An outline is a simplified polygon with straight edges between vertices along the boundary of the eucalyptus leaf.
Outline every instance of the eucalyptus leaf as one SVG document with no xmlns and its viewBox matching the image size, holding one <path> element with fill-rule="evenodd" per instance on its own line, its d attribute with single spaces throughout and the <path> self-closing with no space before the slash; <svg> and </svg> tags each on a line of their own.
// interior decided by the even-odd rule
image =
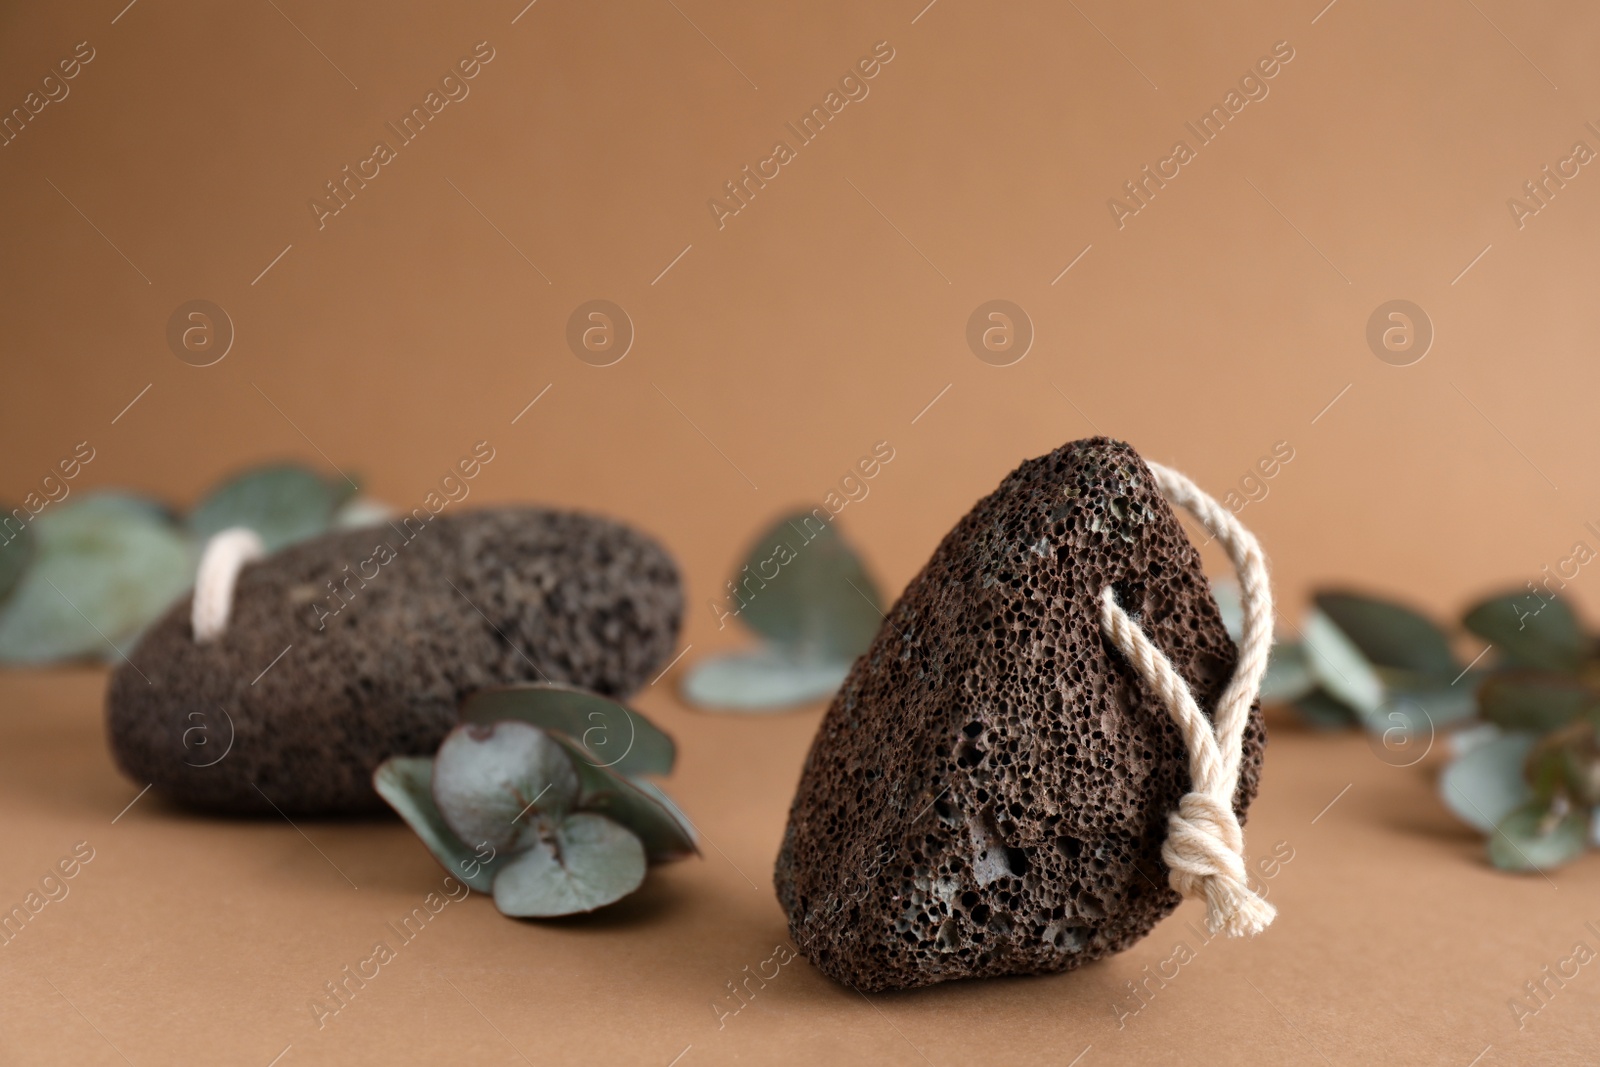
<svg viewBox="0 0 1600 1067">
<path fill-rule="evenodd" d="M 328 480 L 310 470 L 292 463 L 254 468 L 235 475 L 210 492 L 194 509 L 187 520 L 190 530 L 203 541 L 227 528 L 246 525 L 259 535 L 268 553 L 321 533 L 331 528 L 335 511 L 356 491 L 344 478 Z"/>
<path fill-rule="evenodd" d="M 757 711 L 780 711 L 830 697 L 843 682 L 851 666 L 850 661 L 812 657 L 763 644 L 755 648 L 711 655 L 697 662 L 685 675 L 681 691 L 685 700 L 702 708 L 718 710 Z"/>
<path fill-rule="evenodd" d="M 1425 713 L 1431 726 L 1440 727 L 1466 721 L 1478 711 L 1473 689 L 1464 682 L 1458 685 L 1437 684 L 1409 687 L 1387 686 L 1388 696 L 1385 707 L 1398 703 L 1406 704 Z"/>
<path fill-rule="evenodd" d="M 1404 605 L 1351 592 L 1327 591 L 1314 596 L 1315 606 L 1337 626 L 1372 664 L 1408 670 L 1453 680 L 1459 670 L 1447 635 L 1428 618 Z"/>
<path fill-rule="evenodd" d="M 1280 642 L 1272 646 L 1267 669 L 1260 688 L 1260 699 L 1263 704 L 1281 704 L 1293 702 L 1310 693 L 1317 685 L 1317 678 L 1312 674 L 1305 650 L 1299 644 Z"/>
<path fill-rule="evenodd" d="M 602 765 L 597 757 L 576 740 L 564 734 L 551 733 L 550 738 L 565 749 L 580 783 L 575 805 L 577 809 L 602 814 L 626 827 L 640 839 L 651 862 L 664 862 L 699 853 L 694 834 L 686 819 L 680 819 L 675 806 L 658 799 L 662 793 L 649 783 L 629 779 Z"/>
<path fill-rule="evenodd" d="M 1600 705 L 1600 696 L 1588 685 L 1574 676 L 1534 671 L 1521 670 L 1494 676 L 1485 681 L 1477 693 L 1482 718 L 1509 730 L 1525 730 L 1542 733 L 1565 726 L 1590 709 Z"/>
<path fill-rule="evenodd" d="M 96 493 L 45 511 L 34 520 L 35 558 L 0 609 L 0 662 L 37 663 L 109 652 L 127 654 L 132 639 L 191 585 L 196 561 L 192 547 L 155 509 L 130 496 Z"/>
<path fill-rule="evenodd" d="M 373 772 L 374 789 L 405 821 L 418 836 L 434 857 L 447 871 L 476 891 L 490 893 L 496 867 L 504 858 L 490 847 L 468 848 L 447 825 L 434 800 L 432 792 L 433 759 L 429 757 L 390 757 Z"/>
<path fill-rule="evenodd" d="M 1384 697 L 1384 688 L 1381 680 L 1356 644 L 1327 616 L 1317 609 L 1313 609 L 1305 616 L 1302 628 L 1303 644 L 1309 669 L 1327 692 L 1352 708 L 1364 719 L 1374 716 L 1380 710 Z"/>
<path fill-rule="evenodd" d="M 58 508 L 52 508 L 47 513 L 52 525 L 74 529 L 95 528 L 120 520 L 140 520 L 170 526 L 174 521 L 172 513 L 163 503 L 150 497 L 123 490 L 96 490 Z"/>
<path fill-rule="evenodd" d="M 1292 701 L 1291 706 L 1303 720 L 1316 729 L 1325 730 L 1346 729 L 1362 722 L 1356 711 L 1322 689 L 1316 689 Z"/>
<path fill-rule="evenodd" d="M 1568 603 L 1559 597 L 1544 599 L 1531 593 L 1512 593 L 1487 599 L 1468 610 L 1463 621 L 1467 629 L 1493 643 L 1511 665 L 1567 673 L 1575 672 L 1590 652 L 1591 644 Z"/>
<path fill-rule="evenodd" d="M 472 694 L 462 703 L 459 714 L 463 722 L 491 723 L 500 720 L 518 720 L 543 729 L 559 731 L 578 739 L 603 764 L 623 774 L 669 774 L 676 759 L 673 740 L 640 713 L 604 696 L 571 686 L 548 683 L 535 683 L 481 689 Z"/>
<path fill-rule="evenodd" d="M 1488 842 L 1489 859 L 1498 868 L 1513 871 L 1550 870 L 1571 861 L 1583 852 L 1588 843 L 1589 818 L 1587 809 L 1572 808 L 1559 816 L 1554 815 L 1541 803 L 1535 802 L 1522 805 L 1506 815 L 1495 828 Z"/>
<path fill-rule="evenodd" d="M 883 620 L 879 592 L 855 552 L 839 534 L 825 508 L 786 516 L 755 541 L 743 568 L 733 576 L 730 608 L 749 628 L 780 647 L 827 660 L 852 660 L 867 649 Z"/>
<path fill-rule="evenodd" d="M 1445 769 L 1440 780 L 1441 796 L 1448 807 L 1464 822 L 1484 832 L 1489 832 L 1512 811 L 1533 799 L 1533 793 L 1524 776 L 1524 763 L 1535 742 L 1533 734 L 1509 733 L 1478 744 L 1462 754 Z"/>
<path fill-rule="evenodd" d="M 646 874 L 646 856 L 640 841 L 624 827 L 593 813 L 577 813 L 563 818 L 553 829 L 553 841 L 541 840 L 533 848 L 507 861 L 494 877 L 493 894 L 497 908 L 506 915 L 518 917 L 553 917 L 588 912 L 618 900 L 640 887 Z"/>
<path fill-rule="evenodd" d="M 1243 609 L 1240 589 L 1235 582 L 1225 579 L 1216 579 L 1211 582 L 1211 590 L 1225 628 L 1232 639 L 1236 642 L 1242 639 L 1243 625 Z"/>
<path fill-rule="evenodd" d="M 487 725 L 470 722 L 452 729 L 435 756 L 432 784 L 434 800 L 446 823 L 461 841 L 475 849 L 485 844 L 499 853 L 523 846 L 533 833 L 535 815 L 566 812 L 578 798 L 580 780 L 566 749 L 553 736 L 523 722 L 505 721 Z"/>
<path fill-rule="evenodd" d="M 35 537 L 30 525 L 19 523 L 8 510 L 0 514 L 0 603 L 4 600 L 15 587 L 33 558 L 35 551 Z M 26 513 L 25 508 L 15 510 Z"/>
</svg>

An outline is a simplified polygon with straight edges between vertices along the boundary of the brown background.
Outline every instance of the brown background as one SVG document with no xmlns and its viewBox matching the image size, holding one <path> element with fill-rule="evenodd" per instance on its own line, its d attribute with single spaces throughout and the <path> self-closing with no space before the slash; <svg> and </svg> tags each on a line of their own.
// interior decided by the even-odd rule
<svg viewBox="0 0 1600 1067">
<path fill-rule="evenodd" d="M 651 529 L 680 555 L 692 598 L 685 662 L 738 639 L 706 607 L 750 533 L 787 505 L 816 502 L 879 439 L 898 455 L 841 519 L 888 589 L 899 589 L 957 517 L 1021 459 L 1102 430 L 1224 492 L 1282 440 L 1296 456 L 1241 515 L 1269 547 L 1290 619 L 1312 584 L 1337 579 L 1400 592 L 1443 613 L 1483 590 L 1536 578 L 1600 520 L 1600 474 L 1589 446 L 1600 317 L 1591 249 L 1600 207 L 1588 166 L 1520 229 L 1506 203 L 1600 121 L 1599 12 L 1581 3 L 1223 4 L 1140 12 L 1097 0 L 1072 5 L 635 3 L 319 6 L 288 0 L 222 5 L 115 1 L 0 13 L 0 108 L 10 110 L 85 39 L 96 57 L 0 156 L 5 373 L 0 496 L 18 499 L 84 439 L 98 453 L 76 486 L 127 486 L 185 503 L 233 467 L 280 455 L 358 472 L 375 497 L 409 509 L 480 439 L 497 448 L 470 501 L 536 500 L 603 511 Z M 1584 938 L 1599 875 L 1588 860 L 1547 879 L 1497 876 L 1434 799 L 1428 766 L 1388 767 L 1359 738 L 1315 739 L 1279 723 L 1251 833 L 1254 853 L 1286 840 L 1297 856 L 1270 885 L 1284 918 L 1259 942 L 1211 945 L 1122 1030 L 1111 1007 L 1125 983 L 1193 938 L 1188 907 L 1126 956 L 1059 978 L 957 985 L 867 1002 L 795 963 L 721 1032 L 709 1004 L 785 935 L 768 883 L 788 794 L 819 712 L 737 721 L 685 710 L 662 681 L 639 700 L 684 743 L 674 790 L 716 846 L 603 918 L 535 926 L 502 920 L 483 899 L 454 906 L 321 1032 L 305 1003 L 438 881 L 428 858 L 400 826 L 231 824 L 182 815 L 147 798 L 110 824 L 138 789 L 112 772 L 99 736 L 100 673 L 66 670 L 3 677 L 0 897 L 10 905 L 80 839 L 97 858 L 0 958 L 0 1052 L 9 1062 L 241 1062 L 458 1062 L 640 1062 L 816 1061 L 873 1062 L 1078 1062 L 1579 1062 L 1593 1046 L 1600 977 L 1586 969 L 1519 1033 L 1505 1001 Z M 1119 231 L 1106 204 L 1281 40 L 1295 49 L 1269 89 Z M 881 41 L 896 53 L 856 102 L 719 231 L 706 204 Z M 482 40 L 496 58 L 322 230 L 307 203 Z M 1007 368 L 980 363 L 963 340 L 968 314 L 993 297 L 1024 307 L 1038 334 L 1026 358 Z M 620 364 L 593 368 L 566 349 L 567 316 L 594 297 L 626 307 L 638 337 Z M 1363 337 L 1372 310 L 1395 297 L 1418 302 L 1438 333 L 1427 358 L 1403 368 L 1378 360 Z M 238 333 L 226 359 L 197 369 L 167 350 L 167 317 L 196 297 L 225 307 Z M 1569 592 L 1599 614 L 1597 583 L 1584 571 Z"/>
</svg>

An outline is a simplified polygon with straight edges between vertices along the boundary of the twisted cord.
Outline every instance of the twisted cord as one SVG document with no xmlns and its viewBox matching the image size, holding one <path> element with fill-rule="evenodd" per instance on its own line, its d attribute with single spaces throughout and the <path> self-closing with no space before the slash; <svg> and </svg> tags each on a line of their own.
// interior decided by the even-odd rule
<svg viewBox="0 0 1600 1067">
<path fill-rule="evenodd" d="M 1162 702 L 1178 726 L 1188 752 L 1191 788 L 1168 818 L 1168 835 L 1162 850 L 1171 886 L 1183 896 L 1206 900 L 1208 930 L 1238 936 L 1257 934 L 1273 921 L 1276 909 L 1250 889 L 1243 859 L 1243 833 L 1232 805 L 1239 778 L 1243 734 L 1266 669 L 1272 642 L 1272 602 L 1266 562 L 1257 540 L 1231 513 L 1179 472 L 1150 462 L 1158 488 L 1170 502 L 1190 512 L 1223 545 L 1239 576 L 1244 620 L 1235 672 L 1208 721 L 1187 685 L 1164 654 L 1118 604 L 1110 586 L 1102 592 L 1102 624 L 1109 637 Z"/>
<path fill-rule="evenodd" d="M 263 543 L 253 530 L 240 526 L 221 531 L 207 540 L 198 569 L 191 607 L 191 624 L 195 643 L 203 644 L 215 640 L 227 629 L 237 578 L 244 565 L 265 555 Z"/>
</svg>

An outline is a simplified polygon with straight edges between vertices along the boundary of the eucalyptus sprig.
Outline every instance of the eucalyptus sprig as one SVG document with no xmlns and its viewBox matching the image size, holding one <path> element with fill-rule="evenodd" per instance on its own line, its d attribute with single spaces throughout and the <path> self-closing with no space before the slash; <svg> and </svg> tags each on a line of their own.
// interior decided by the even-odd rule
<svg viewBox="0 0 1600 1067">
<path fill-rule="evenodd" d="M 1444 803 L 1465 822 L 1488 835 L 1487 854 L 1496 867 L 1515 871 L 1545 870 L 1570 862 L 1597 840 L 1594 831 L 1600 816 L 1600 641 L 1585 631 L 1569 604 L 1554 593 L 1514 592 L 1483 599 L 1464 612 L 1460 628 L 1488 644 L 1470 666 L 1462 666 L 1453 652 L 1452 634 L 1416 610 L 1384 599 L 1342 591 L 1317 593 L 1301 627 L 1300 640 L 1276 644 L 1262 699 L 1287 704 L 1319 728 L 1359 725 L 1379 735 L 1397 730 L 1431 739 L 1436 727 L 1458 727 L 1451 740 L 1456 756 L 1440 778 Z"/>
<path fill-rule="evenodd" d="M 381 507 L 353 496 L 356 490 L 345 478 L 328 478 L 293 463 L 252 468 L 227 478 L 183 517 L 158 501 L 124 492 L 91 491 L 0 512 L 0 664 L 37 664 L 117 654 L 191 586 L 202 546 L 212 534 L 233 526 L 248 526 L 257 532 L 269 552 L 336 527 L 370 524 L 386 514 Z"/>
<path fill-rule="evenodd" d="M 656 786 L 632 775 L 669 773 L 676 755 L 672 740 L 634 710 L 594 693 L 558 685 L 532 684 L 482 690 L 468 697 L 460 709 L 461 721 L 432 757 L 391 757 L 377 768 L 372 779 L 377 792 L 399 813 L 442 866 L 477 891 L 491 893 L 500 912 L 513 917 L 551 917 L 588 912 L 620 900 L 642 885 L 648 865 L 699 853 L 694 833 L 685 816 Z"/>
</svg>

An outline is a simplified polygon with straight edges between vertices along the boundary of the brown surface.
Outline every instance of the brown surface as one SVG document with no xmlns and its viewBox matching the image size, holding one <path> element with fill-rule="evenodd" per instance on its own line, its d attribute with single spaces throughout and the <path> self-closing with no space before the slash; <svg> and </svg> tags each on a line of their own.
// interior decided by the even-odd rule
<svg viewBox="0 0 1600 1067">
<path fill-rule="evenodd" d="M 1519 230 L 1506 202 L 1600 123 L 1599 10 L 1579 3 L 1268 4 L 1255 0 L 1149 15 L 1098 0 L 1070 5 L 740 5 L 695 1 L 521 6 L 244 4 L 109 1 L 0 13 L 0 108 L 12 108 L 83 39 L 96 56 L 0 155 L 6 361 L 0 497 L 20 498 L 81 440 L 97 450 L 75 486 L 127 485 L 186 502 L 233 465 L 282 454 L 359 471 L 376 496 L 409 509 L 481 438 L 500 449 L 471 501 L 534 500 L 606 511 L 649 528 L 679 554 L 689 581 L 691 658 L 733 640 L 705 607 L 745 538 L 787 504 L 819 499 L 880 439 L 898 454 L 840 518 L 890 591 L 910 578 L 954 520 L 1019 460 L 1100 429 L 1222 492 L 1285 440 L 1295 457 L 1241 515 L 1264 538 L 1291 610 L 1312 582 L 1336 577 L 1404 591 L 1441 611 L 1485 587 L 1536 578 L 1600 517 L 1600 470 L 1590 445 L 1600 304 L 1592 299 L 1600 195 L 1586 166 Z M 98 850 L 71 890 L 6 950 L 0 1048 L 16 1062 L 119 1061 L 95 1027 L 138 1063 L 185 1059 L 330 1062 L 514 1056 L 494 1026 L 532 1057 L 653 1063 L 752 1060 L 917 1061 L 1015 1059 L 1185 1062 L 1195 1041 L 1212 1057 L 1309 1062 L 1419 1061 L 1574 1062 L 1592 1046 L 1597 977 L 1585 970 L 1519 1035 L 1504 1002 L 1585 933 L 1597 866 L 1589 859 L 1546 882 L 1488 873 L 1415 773 L 1386 767 L 1359 741 L 1275 736 L 1250 831 L 1255 856 L 1286 840 L 1297 856 L 1273 884 L 1284 918 L 1255 944 L 1213 944 L 1122 1033 L 1108 1006 L 1119 985 L 1186 936 L 1182 911 L 1130 954 L 1059 978 L 950 986 L 866 1005 L 797 964 L 720 1034 L 708 1006 L 726 980 L 770 957 L 783 925 L 766 877 L 814 713 L 744 722 L 693 716 L 657 688 L 644 700 L 685 742 L 675 791 L 723 851 L 666 872 L 648 897 L 609 919 L 537 928 L 502 921 L 481 901 L 455 906 L 319 1036 L 304 1003 L 435 882 L 430 862 L 398 826 L 304 828 L 361 889 L 356 892 L 287 825 L 210 822 L 141 803 L 109 825 L 137 789 L 113 775 L 97 733 L 98 675 L 22 674 L 4 679 L 0 889 L 16 900 L 80 839 Z M 826 130 L 719 232 L 705 203 L 883 39 L 896 56 Z M 320 232 L 306 202 L 483 39 L 496 58 Z M 1106 203 L 1283 39 L 1296 58 L 1121 231 Z M 639 335 L 625 360 L 604 369 L 578 361 L 563 340 L 572 309 L 602 296 L 626 306 Z M 1038 333 L 1028 357 L 1005 369 L 978 361 L 963 338 L 972 309 L 997 296 L 1024 306 Z M 1363 339 L 1369 314 L 1396 297 L 1422 304 L 1438 330 L 1431 353 L 1408 368 L 1379 362 Z M 223 362 L 196 369 L 167 351 L 168 316 L 196 297 L 225 306 L 239 336 Z M 1596 616 L 1600 594 L 1585 571 L 1570 590 Z M 1313 827 L 1309 820 L 1349 781 L 1356 786 Z"/>
</svg>

